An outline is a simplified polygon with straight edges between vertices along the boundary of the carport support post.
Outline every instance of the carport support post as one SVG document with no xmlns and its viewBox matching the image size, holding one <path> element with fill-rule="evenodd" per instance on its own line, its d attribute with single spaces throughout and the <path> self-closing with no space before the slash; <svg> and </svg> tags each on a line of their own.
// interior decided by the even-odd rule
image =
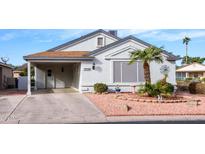
<svg viewBox="0 0 205 154">
<path fill-rule="evenodd" d="M 37 68 L 38 67 L 34 66 L 35 79 L 35 85 L 34 89 L 37 90 Z"/>
<path fill-rule="evenodd" d="M 27 74 L 28 78 L 27 76 L 28 81 L 27 82 L 27 95 L 31 95 L 31 70 L 30 65 L 31 65 L 29 61 L 27 63 Z"/>
</svg>

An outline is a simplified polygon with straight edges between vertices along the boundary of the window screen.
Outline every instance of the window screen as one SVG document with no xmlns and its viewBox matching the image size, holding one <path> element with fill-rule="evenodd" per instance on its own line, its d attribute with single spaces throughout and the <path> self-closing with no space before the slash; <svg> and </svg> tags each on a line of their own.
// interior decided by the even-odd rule
<svg viewBox="0 0 205 154">
<path fill-rule="evenodd" d="M 121 82 L 121 62 L 116 62 L 118 61 L 114 62 L 113 66 L 114 64 L 114 82 Z"/>
<path fill-rule="evenodd" d="M 144 72 L 143 63 L 142 62 L 138 62 L 138 82 L 144 82 L 145 81 L 144 78 Z"/>
<path fill-rule="evenodd" d="M 137 74 L 138 76 L 137 70 L 138 72 L 137 68 L 138 70 L 137 65 L 137 63 L 134 63 L 130 65 L 129 66 L 128 62 L 122 62 L 122 82 L 137 82 L 137 77 L 138 79 Z"/>
<path fill-rule="evenodd" d="M 186 77 L 186 73 L 184 72 L 177 72 L 176 74 L 176 78 L 182 80 L 180 79 L 185 79 Z"/>
<path fill-rule="evenodd" d="M 97 39 L 97 45 L 99 46 L 103 46 L 103 39 L 104 38 L 100 37 L 98 38 Z"/>
<path fill-rule="evenodd" d="M 129 66 L 128 62 L 124 61 L 115 61 L 113 64 L 113 70 L 114 82 L 144 82 L 144 71 L 142 62 L 137 62 L 130 65 Z"/>
</svg>

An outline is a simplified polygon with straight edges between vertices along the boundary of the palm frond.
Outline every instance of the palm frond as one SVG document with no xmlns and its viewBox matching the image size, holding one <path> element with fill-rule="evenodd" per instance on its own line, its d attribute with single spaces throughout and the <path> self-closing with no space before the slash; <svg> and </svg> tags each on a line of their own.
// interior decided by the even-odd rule
<svg viewBox="0 0 205 154">
<path fill-rule="evenodd" d="M 143 50 L 138 50 L 132 53 L 131 54 L 130 60 L 129 64 L 131 64 L 135 62 L 137 60 L 142 60 L 144 62 L 146 61 L 150 63 L 151 61 L 155 61 L 159 63 L 162 63 L 163 61 L 162 55 L 161 55 L 163 47 L 158 48 L 153 46 L 150 47 Z"/>
<path fill-rule="evenodd" d="M 186 36 L 183 38 L 183 44 L 189 45 L 188 44 L 190 40 L 191 42 L 191 38 L 190 38 Z"/>
</svg>

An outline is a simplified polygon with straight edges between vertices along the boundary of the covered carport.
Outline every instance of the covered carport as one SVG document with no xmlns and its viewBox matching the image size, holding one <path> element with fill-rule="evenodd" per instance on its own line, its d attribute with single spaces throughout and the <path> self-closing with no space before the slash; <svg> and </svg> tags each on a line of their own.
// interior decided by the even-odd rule
<svg viewBox="0 0 205 154">
<path fill-rule="evenodd" d="M 34 76 L 35 83 L 35 85 L 34 90 L 45 89 L 67 88 L 70 87 L 80 91 L 81 75 L 81 62 L 84 61 L 88 61 L 93 60 L 93 57 L 88 56 L 89 52 L 81 51 L 44 51 L 46 52 L 42 52 L 24 57 L 24 58 L 27 62 L 28 67 L 28 71 L 27 94 L 31 96 L 31 66 L 34 66 L 34 71 L 35 77 Z"/>
<path fill-rule="evenodd" d="M 35 89 L 46 89 L 61 88 L 65 88 L 72 87 L 76 89 L 80 88 L 79 87 L 80 66 L 80 62 L 75 62 L 77 63 L 72 62 L 64 63 L 42 63 L 44 62 L 38 63 L 36 62 L 31 64 L 35 67 Z"/>
</svg>

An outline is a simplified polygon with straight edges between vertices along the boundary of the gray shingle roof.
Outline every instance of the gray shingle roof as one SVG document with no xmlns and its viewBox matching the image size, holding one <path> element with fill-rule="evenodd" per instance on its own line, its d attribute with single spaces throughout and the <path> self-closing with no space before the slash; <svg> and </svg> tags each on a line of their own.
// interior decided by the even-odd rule
<svg viewBox="0 0 205 154">
<path fill-rule="evenodd" d="M 68 46 L 72 46 L 74 44 L 86 39 L 95 35 L 99 33 L 103 33 L 111 37 L 116 39 L 117 41 L 114 42 L 103 47 L 90 52 L 89 56 L 94 56 L 101 53 L 102 52 L 106 51 L 108 49 L 113 48 L 129 40 L 133 40 L 140 43 L 141 44 L 147 47 L 149 47 L 154 46 L 142 40 L 137 38 L 132 35 L 126 37 L 121 39 L 121 38 L 118 37 L 113 35 L 106 31 L 101 29 L 95 31 L 78 38 L 63 44 L 56 47 L 52 48 L 46 51 L 57 51 L 63 48 Z M 179 56 L 176 56 L 169 52 L 165 50 L 161 51 L 166 55 L 168 56 L 167 59 L 167 60 L 174 61 L 181 59 Z M 24 56 L 24 58 L 25 60 L 27 56 Z"/>
<path fill-rule="evenodd" d="M 50 49 L 46 51 L 53 51 L 58 50 L 67 46 L 70 46 L 80 41 L 90 37 L 99 33 L 103 33 L 109 36 L 118 40 L 122 39 L 118 37 L 113 35 L 106 31 L 101 29 L 97 30 L 88 34 L 85 35 L 78 38 L 65 43 L 58 46 Z"/>
<path fill-rule="evenodd" d="M 90 55 L 92 55 L 93 56 L 105 51 L 108 49 L 115 47 L 129 40 L 133 40 L 142 44 L 145 46 L 149 47 L 154 46 L 150 44 L 146 42 L 145 42 L 142 40 L 137 38 L 132 35 L 131 35 L 129 36 L 128 36 L 124 38 L 110 44 L 101 48 L 95 50 L 91 52 L 90 51 Z M 167 60 L 173 61 L 181 59 L 179 56 L 176 56 L 169 52 L 165 50 L 163 50 L 162 53 L 168 56 Z"/>
</svg>

